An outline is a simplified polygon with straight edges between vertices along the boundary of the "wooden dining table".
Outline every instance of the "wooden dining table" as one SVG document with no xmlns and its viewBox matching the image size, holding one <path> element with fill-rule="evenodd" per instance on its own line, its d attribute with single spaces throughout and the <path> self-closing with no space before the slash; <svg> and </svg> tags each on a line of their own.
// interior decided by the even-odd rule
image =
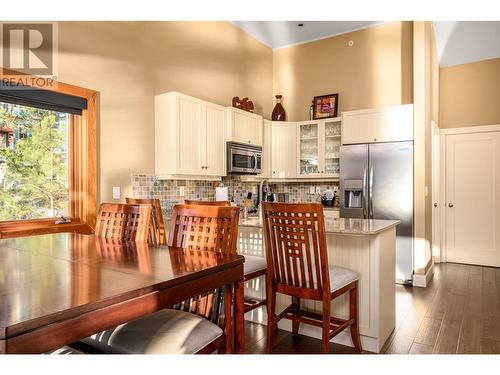
<svg viewBox="0 0 500 375">
<path fill-rule="evenodd" d="M 218 288 L 224 287 L 226 352 L 243 352 L 243 310 L 238 306 L 243 306 L 243 256 L 204 250 L 193 250 L 133 243 L 118 243 L 100 239 L 92 235 L 72 233 L 59 233 L 0 240 L 0 353 L 45 353 L 128 321 L 172 306 L 177 303 Z"/>
</svg>

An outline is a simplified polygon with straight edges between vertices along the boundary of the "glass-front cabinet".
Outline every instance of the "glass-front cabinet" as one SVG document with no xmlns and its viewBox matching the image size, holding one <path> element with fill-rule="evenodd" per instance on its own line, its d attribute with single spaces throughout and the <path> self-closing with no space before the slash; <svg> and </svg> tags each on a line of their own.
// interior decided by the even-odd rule
<svg viewBox="0 0 500 375">
<path fill-rule="evenodd" d="M 338 117 L 329 119 L 297 122 L 297 155 L 298 157 L 297 170 L 298 177 L 322 178 L 327 177 L 338 178 L 340 170 L 340 162 L 339 164 L 341 137 L 341 119 Z"/>
<path fill-rule="evenodd" d="M 319 140 L 319 123 L 315 123 L 298 123 L 298 138 L 299 142 L 298 149 L 299 162 L 298 167 L 298 176 L 320 175 L 319 162 L 320 147 Z"/>
<path fill-rule="evenodd" d="M 341 134 L 341 122 L 339 118 L 335 118 L 330 120 L 325 120 L 324 125 L 324 173 L 329 176 L 339 176 L 340 170 L 340 156 Z"/>
</svg>

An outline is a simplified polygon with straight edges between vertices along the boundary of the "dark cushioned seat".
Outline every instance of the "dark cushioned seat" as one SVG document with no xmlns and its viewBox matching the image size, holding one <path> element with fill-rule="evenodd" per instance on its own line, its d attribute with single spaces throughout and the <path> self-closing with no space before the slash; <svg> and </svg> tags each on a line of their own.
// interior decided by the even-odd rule
<svg viewBox="0 0 500 375">
<path fill-rule="evenodd" d="M 165 309 L 144 317 L 139 318 L 116 327 L 91 336 L 82 340 L 86 344 L 105 352 L 111 353 L 134 354 L 194 354 L 223 335 L 223 331 L 220 327 L 197 315 L 172 309 Z"/>
</svg>

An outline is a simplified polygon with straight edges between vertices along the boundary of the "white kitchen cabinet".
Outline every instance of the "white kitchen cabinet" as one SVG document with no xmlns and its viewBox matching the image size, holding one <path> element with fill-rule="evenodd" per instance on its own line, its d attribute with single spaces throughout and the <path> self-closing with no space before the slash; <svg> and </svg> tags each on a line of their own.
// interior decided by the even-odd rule
<svg viewBox="0 0 500 375">
<path fill-rule="evenodd" d="M 188 178 L 196 176 L 225 176 L 225 145 L 226 111 L 224 107 L 176 92 L 170 92 L 155 96 L 155 174 L 163 178 Z"/>
<path fill-rule="evenodd" d="M 295 178 L 297 174 L 297 168 L 296 164 L 297 156 L 297 146 L 297 131 L 295 122 L 282 122 L 274 121 L 272 124 L 272 150 L 271 152 L 272 178 Z"/>
<path fill-rule="evenodd" d="M 206 134 L 206 161 L 202 163 L 205 168 L 205 175 L 222 176 L 226 175 L 226 162 L 225 147 L 226 143 L 225 134 L 225 125 L 226 115 L 224 107 L 207 102 L 205 114 Z"/>
<path fill-rule="evenodd" d="M 262 169 L 262 173 L 257 176 L 265 178 L 272 178 L 272 167 L 271 163 L 272 157 L 272 121 L 264 119 L 263 122 L 263 150 Z"/>
<path fill-rule="evenodd" d="M 262 116 L 246 111 L 241 110 L 233 107 L 226 107 L 227 115 L 227 139 L 230 141 L 261 146 L 263 145 L 263 132 L 262 128 L 263 124 L 263 120 Z"/>
<path fill-rule="evenodd" d="M 320 138 L 322 137 L 322 133 L 320 130 L 320 122 L 316 121 L 297 122 L 297 177 L 320 177 L 322 170 L 322 165 L 320 165 Z"/>
<path fill-rule="evenodd" d="M 342 117 L 342 144 L 351 144 L 368 143 L 383 142 L 404 141 L 413 140 L 413 104 L 405 105 L 387 107 L 376 109 L 360 110 L 343 112 Z"/>
<path fill-rule="evenodd" d="M 341 121 L 339 117 L 327 119 L 306 121 L 297 123 L 297 177 L 302 178 L 338 178 L 340 169 L 339 159 L 340 153 L 341 125 Z"/>
</svg>

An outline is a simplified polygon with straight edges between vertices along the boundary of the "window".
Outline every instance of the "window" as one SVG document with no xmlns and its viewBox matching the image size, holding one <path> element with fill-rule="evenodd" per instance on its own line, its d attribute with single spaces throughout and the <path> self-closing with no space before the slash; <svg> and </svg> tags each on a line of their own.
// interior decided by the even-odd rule
<svg viewBox="0 0 500 375">
<path fill-rule="evenodd" d="M 56 82 L 52 88 L 24 87 L 20 89 L 7 89 L 0 85 L 0 238 L 65 231 L 89 232 L 95 225 L 97 208 L 96 97 L 96 91 Z M 70 217 L 71 224 L 56 224 L 54 218 L 61 216 Z M 0 78 L 13 72 L 0 68 Z M 37 81 L 33 78 L 25 81 Z"/>
<path fill-rule="evenodd" d="M 0 102 L 0 221 L 15 220 L 24 220 L 62 216 L 70 216 L 70 161 L 69 148 L 70 124 L 71 114 L 14 104 Z"/>
</svg>

